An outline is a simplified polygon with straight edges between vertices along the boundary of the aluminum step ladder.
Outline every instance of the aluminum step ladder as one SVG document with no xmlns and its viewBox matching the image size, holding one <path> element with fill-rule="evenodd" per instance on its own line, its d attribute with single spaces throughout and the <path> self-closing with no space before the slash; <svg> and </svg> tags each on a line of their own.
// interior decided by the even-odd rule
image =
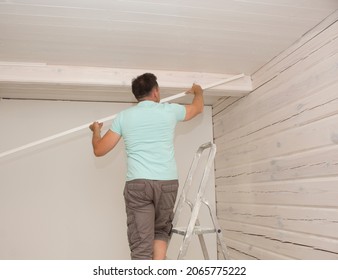
<svg viewBox="0 0 338 280">
<path fill-rule="evenodd" d="M 187 178 L 183 187 L 177 204 L 174 209 L 174 213 L 173 226 L 171 235 L 176 234 L 182 235 L 183 239 L 177 259 L 183 259 L 185 256 L 190 243 L 194 235 L 198 236 L 204 258 L 206 260 L 210 259 L 204 238 L 204 234 L 216 233 L 217 237 L 224 259 L 228 259 L 228 254 L 226 245 L 223 238 L 221 229 L 220 227 L 214 210 L 204 196 L 206 188 L 208 184 L 208 180 L 213 164 L 216 151 L 216 144 L 209 142 L 200 146 L 197 151 L 192 162 Z M 202 153 L 206 154 L 209 149 L 209 152 L 201 180 L 199 184 L 196 201 L 192 202 L 186 197 L 189 191 L 193 181 L 193 179 L 196 175 L 196 170 L 199 164 Z M 201 226 L 198 217 L 200 209 L 203 204 L 207 206 L 212 221 L 213 227 L 209 228 Z M 182 209 L 185 204 L 189 206 L 191 213 L 187 227 L 177 227 L 177 225 Z"/>
</svg>

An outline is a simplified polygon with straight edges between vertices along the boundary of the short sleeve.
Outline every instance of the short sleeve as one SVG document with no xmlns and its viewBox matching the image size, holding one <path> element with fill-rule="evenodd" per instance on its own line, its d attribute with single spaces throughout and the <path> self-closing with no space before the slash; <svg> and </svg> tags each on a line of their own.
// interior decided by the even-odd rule
<svg viewBox="0 0 338 280">
<path fill-rule="evenodd" d="M 183 121 L 185 118 L 186 114 L 186 110 L 185 106 L 178 104 L 171 104 L 172 107 L 175 113 L 176 119 L 178 121 Z"/>
<path fill-rule="evenodd" d="M 122 131 L 121 122 L 122 115 L 120 112 L 115 118 L 113 121 L 110 129 L 114 132 L 120 135 L 122 135 Z"/>
</svg>

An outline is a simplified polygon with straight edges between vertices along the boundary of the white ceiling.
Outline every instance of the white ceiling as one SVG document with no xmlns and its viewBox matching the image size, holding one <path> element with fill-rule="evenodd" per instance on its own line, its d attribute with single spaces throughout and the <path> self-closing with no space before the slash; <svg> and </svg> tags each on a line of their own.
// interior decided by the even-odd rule
<svg viewBox="0 0 338 280">
<path fill-rule="evenodd" d="M 0 62 L 9 62 L 19 68 L 26 63 L 40 63 L 50 65 L 77 66 L 134 69 L 145 69 L 155 73 L 159 70 L 207 73 L 234 74 L 242 73 L 250 75 L 297 40 L 305 33 L 333 12 L 338 8 L 338 0 L 176 0 L 0 0 Z M 17 83 L 0 78 L 0 97 L 20 97 L 19 92 L 25 90 L 19 76 Z M 33 91 L 39 89 L 38 83 L 30 83 L 27 87 L 25 98 L 34 97 Z M 58 91 L 57 83 L 44 84 L 43 91 Z M 87 99 L 81 93 L 78 99 Z"/>
</svg>

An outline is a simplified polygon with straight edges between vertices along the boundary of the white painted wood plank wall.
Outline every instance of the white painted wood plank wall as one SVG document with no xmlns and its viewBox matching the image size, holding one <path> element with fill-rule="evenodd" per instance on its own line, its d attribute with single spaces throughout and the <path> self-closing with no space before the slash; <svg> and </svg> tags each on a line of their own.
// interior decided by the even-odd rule
<svg viewBox="0 0 338 280">
<path fill-rule="evenodd" d="M 217 212 L 232 259 L 338 259 L 338 11 L 306 34 L 292 46 L 264 66 L 252 76 L 255 89 L 250 95 L 237 99 L 233 98 L 225 98 L 214 105 L 213 112 L 214 137 L 219 151 L 215 160 L 216 178 Z"/>
<path fill-rule="evenodd" d="M 209 73 L 243 73 L 250 74 L 288 46 L 303 33 L 333 11 L 338 8 L 338 0 L 215 0 L 211 1 L 199 0 L 139 0 L 135 1 L 117 0 L 0 0 L 0 61 L 21 62 L 42 62 L 52 65 L 66 65 L 134 69 L 154 69 L 172 71 L 195 71 Z"/>
</svg>

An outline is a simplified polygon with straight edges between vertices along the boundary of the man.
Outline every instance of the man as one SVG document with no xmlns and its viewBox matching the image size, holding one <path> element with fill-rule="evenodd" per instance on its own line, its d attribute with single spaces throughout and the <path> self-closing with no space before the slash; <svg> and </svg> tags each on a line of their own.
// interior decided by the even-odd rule
<svg viewBox="0 0 338 280">
<path fill-rule="evenodd" d="M 171 232 L 174 206 L 178 187 L 178 174 L 174 154 L 174 132 L 177 122 L 190 120 L 203 111 L 204 104 L 202 88 L 195 83 L 187 93 L 195 94 L 191 104 L 185 106 L 177 104 L 160 104 L 160 91 L 156 76 L 150 73 L 145 73 L 132 80 L 132 91 L 139 104 L 119 113 L 113 121 L 111 127 L 102 138 L 100 131 L 103 123 L 94 122 L 90 127 L 93 133 L 92 139 L 93 151 L 96 156 L 103 156 L 115 147 L 119 140 L 123 136 L 127 157 L 127 175 L 124 193 L 127 214 L 128 238 L 132 259 L 165 259 L 168 239 Z"/>
</svg>

